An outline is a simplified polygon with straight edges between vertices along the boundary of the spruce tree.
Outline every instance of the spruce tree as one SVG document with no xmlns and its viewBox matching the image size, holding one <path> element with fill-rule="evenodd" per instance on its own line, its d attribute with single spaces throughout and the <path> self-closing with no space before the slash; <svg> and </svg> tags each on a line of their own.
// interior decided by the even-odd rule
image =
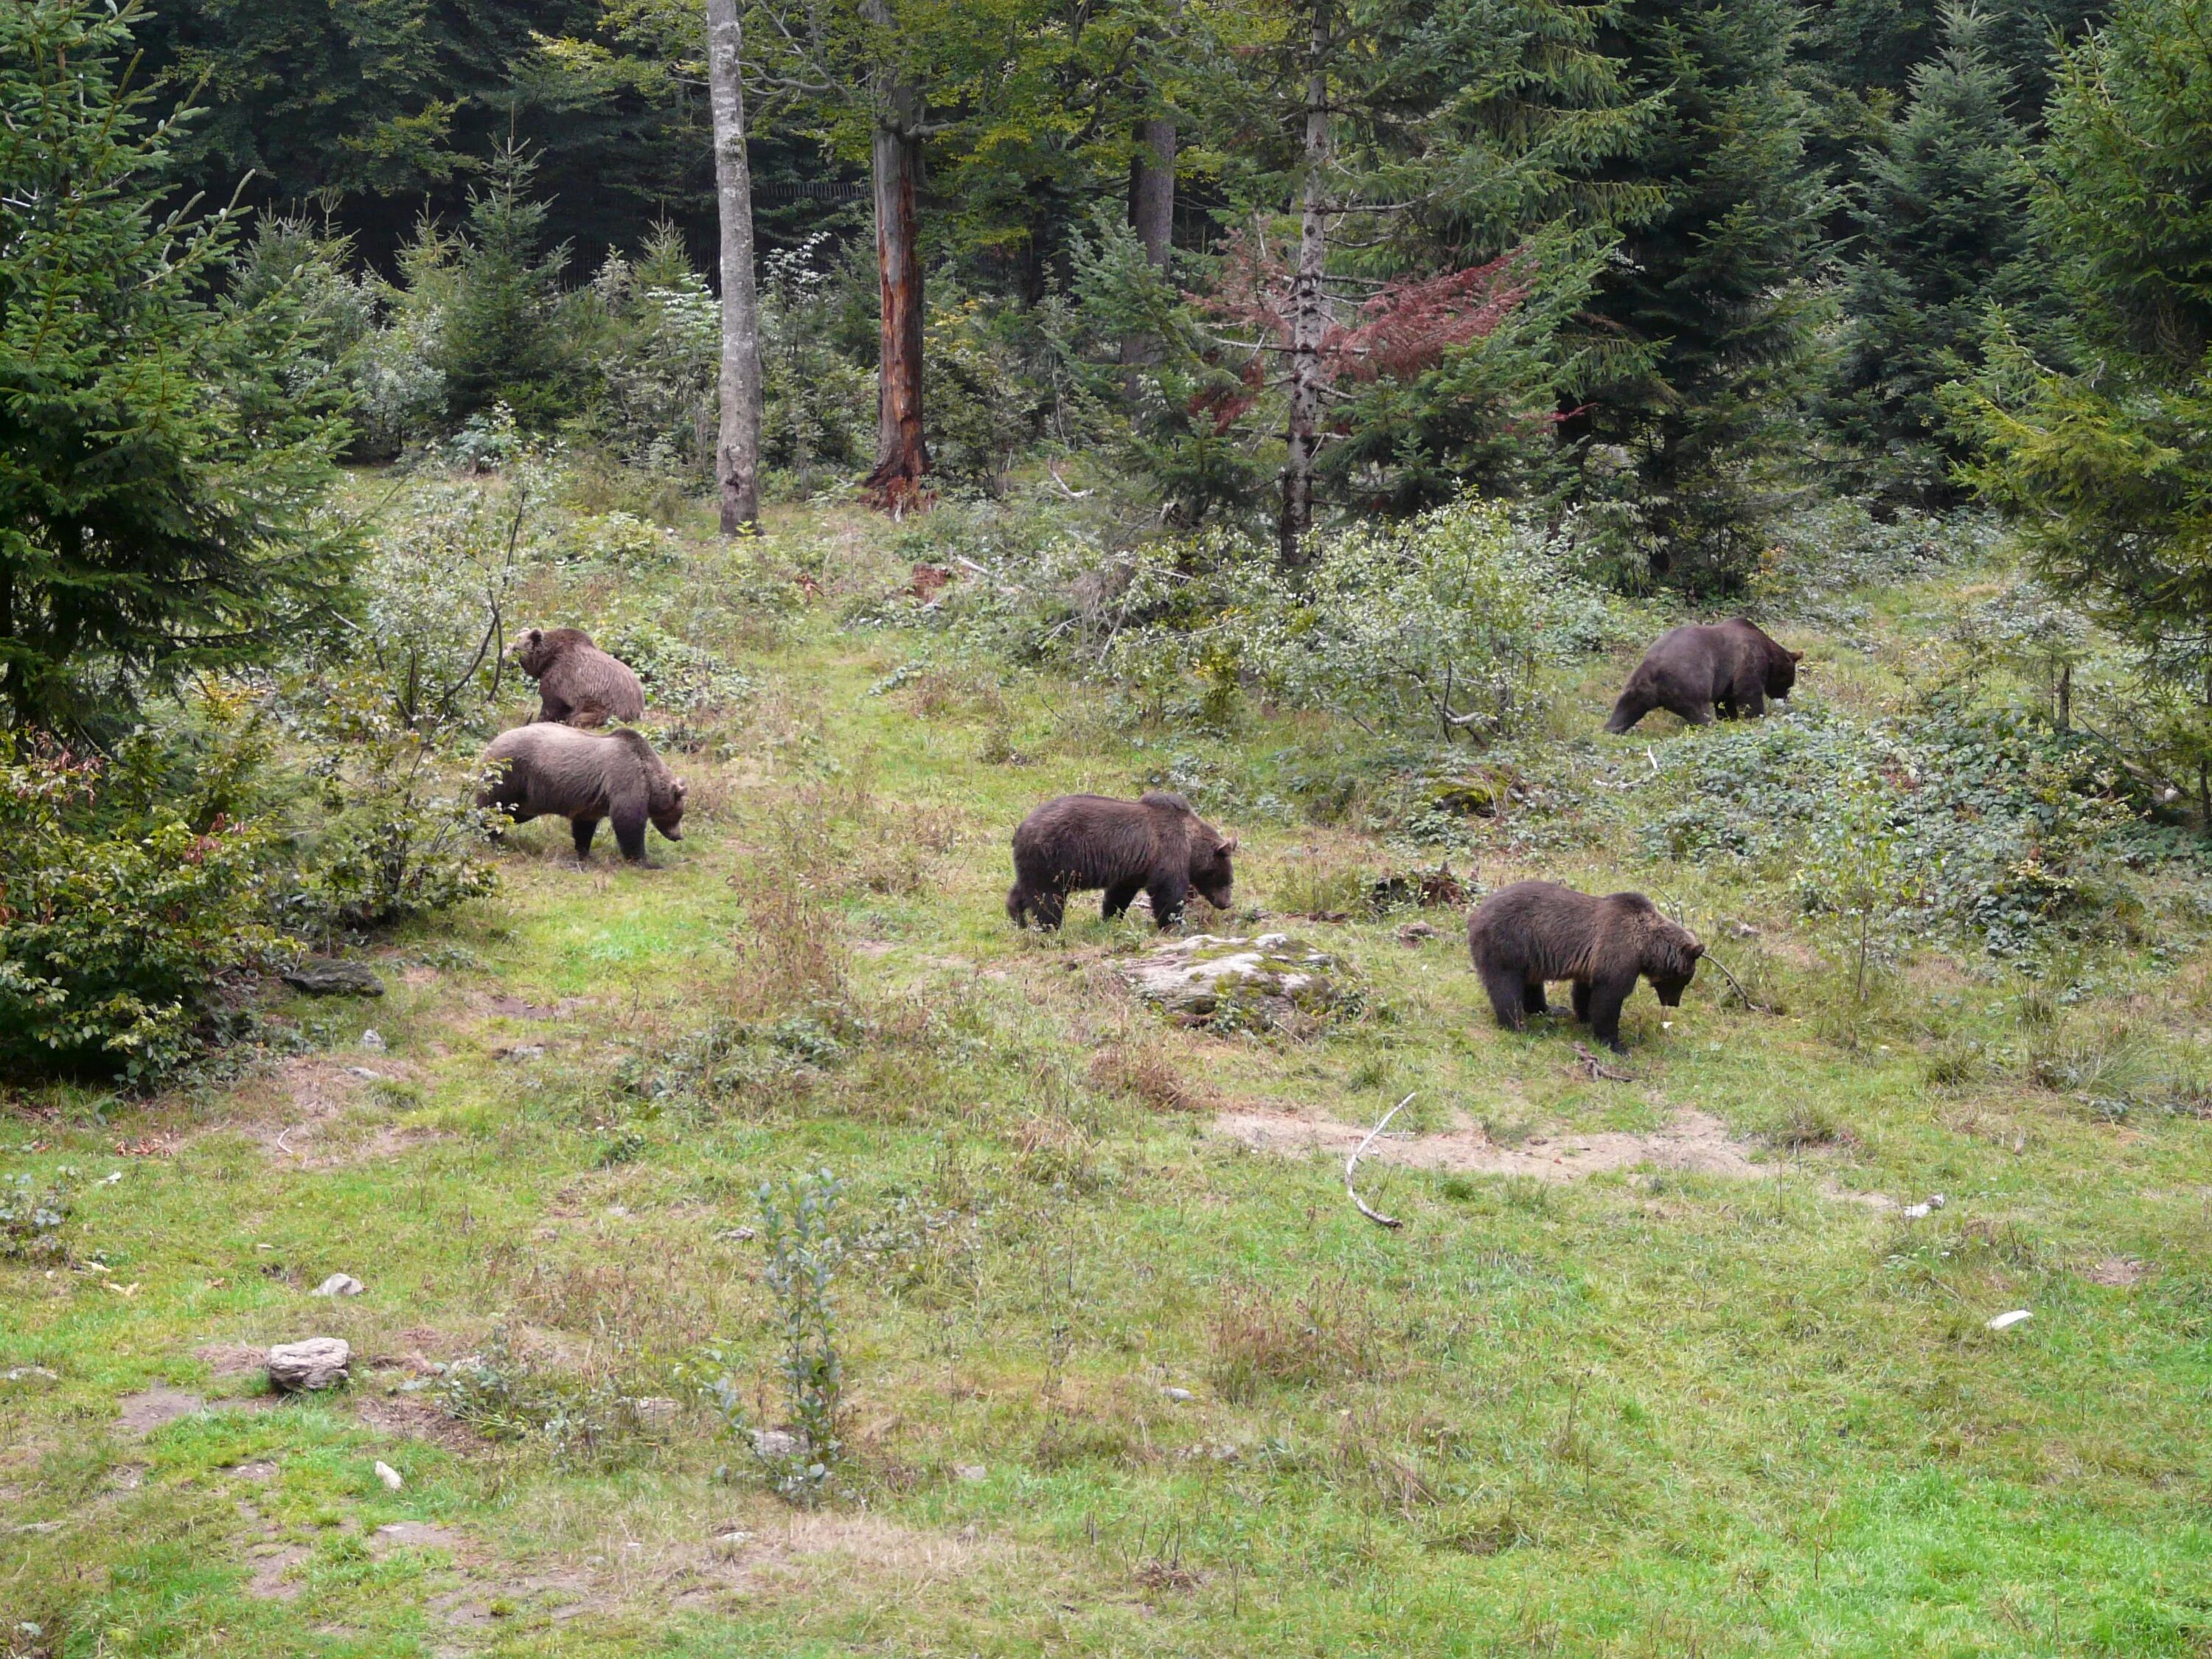
<svg viewBox="0 0 2212 1659">
<path fill-rule="evenodd" d="M 2046 142 L 2035 156 L 2035 228 L 2046 242 L 2067 308 L 2076 372 L 2029 349 L 2009 325 L 1993 332 L 1980 380 L 1945 399 L 1978 447 L 1970 479 L 2011 515 L 2044 580 L 2130 641 L 2174 701 L 2165 764 L 2191 782 L 2212 825 L 2212 0 L 2130 0 L 2063 62 Z"/>
<path fill-rule="evenodd" d="M 0 9 L 0 696 L 15 726 L 85 732 L 143 691 L 191 671 L 246 662 L 316 616 L 331 598 L 343 558 L 315 514 L 344 436 L 324 313 L 295 281 L 246 283 L 226 301 L 214 296 L 236 239 L 233 216 L 197 219 L 164 209 L 173 123 L 149 124 L 141 99 L 118 90 L 119 66 L 130 58 L 129 14 L 89 0 L 16 0 Z"/>
<path fill-rule="evenodd" d="M 504 402 L 525 427 L 544 428 L 569 410 L 576 370 L 571 344 L 558 325 L 563 301 L 561 278 L 569 258 L 567 245 L 543 252 L 547 207 L 527 194 L 534 166 L 520 147 L 509 143 L 497 151 L 488 186 L 472 191 L 453 291 L 443 317 L 436 366 L 444 374 L 450 414 L 458 420 Z"/>
<path fill-rule="evenodd" d="M 1861 247 L 1845 283 L 1844 345 L 1824 412 L 1832 428 L 1863 459 L 1861 481 L 1886 496 L 1937 507 L 1954 498 L 1951 471 L 1962 454 L 1935 395 L 1939 386 L 1973 370 L 1984 311 L 1990 304 L 2033 304 L 2038 276 L 2028 263 L 2027 174 L 2021 131 L 2008 112 L 2008 77 L 1987 54 L 1984 21 L 1978 14 L 1957 7 L 1946 11 L 1942 52 L 1911 74 L 1910 105 L 1861 163 L 1863 179 L 1855 206 Z"/>
<path fill-rule="evenodd" d="M 1589 309 L 1620 340 L 1649 352 L 1643 367 L 1586 388 L 1586 407 L 1569 428 L 1594 441 L 1607 468 L 1626 467 L 1639 527 L 1619 550 L 1625 559 L 1680 585 L 1723 591 L 1735 584 L 1756 556 L 1766 481 L 1761 471 L 1778 449 L 1789 411 L 1808 373 L 1815 308 L 1807 283 L 1829 196 L 1804 163 L 1804 100 L 1788 74 L 1798 13 L 1791 0 L 1711 0 L 1686 8 L 1670 0 L 1627 0 L 1613 14 L 1602 41 L 1652 105 L 1640 143 L 1598 174 L 1599 180 L 1647 191 L 1656 205 L 1629 225 L 1618 258 L 1608 265 Z"/>
</svg>

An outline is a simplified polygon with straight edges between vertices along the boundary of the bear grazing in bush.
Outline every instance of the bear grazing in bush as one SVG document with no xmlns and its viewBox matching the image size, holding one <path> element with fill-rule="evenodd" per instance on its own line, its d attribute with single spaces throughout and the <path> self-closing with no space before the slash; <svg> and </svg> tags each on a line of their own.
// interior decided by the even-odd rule
<svg viewBox="0 0 2212 1659">
<path fill-rule="evenodd" d="M 680 841 L 686 787 L 673 776 L 642 734 L 627 727 L 599 733 L 557 724 L 532 724 L 504 732 L 490 744 L 483 757 L 487 768 L 497 768 L 493 781 L 478 795 L 478 806 L 502 808 L 517 823 L 546 814 L 570 818 L 577 857 L 587 858 L 599 818 L 610 817 L 623 856 L 635 862 L 645 859 L 645 830 L 648 819 L 667 840 Z"/>
<path fill-rule="evenodd" d="M 1711 723 L 1717 711 L 1723 718 L 1759 717 L 1768 698 L 1786 698 L 1793 688 L 1802 653 L 1786 650 L 1745 617 L 1721 623 L 1686 625 L 1670 630 L 1652 646 L 1630 678 L 1604 728 L 1611 733 L 1625 733 L 1654 708 L 1664 708 L 1695 726 Z"/>
<path fill-rule="evenodd" d="M 1041 927 L 1058 927 L 1069 892 L 1103 888 L 1103 915 L 1109 920 L 1122 915 L 1140 890 L 1148 895 L 1157 925 L 1164 930 L 1179 921 L 1188 891 L 1194 888 L 1218 908 L 1231 903 L 1233 838 L 1225 840 L 1178 794 L 1153 791 L 1135 802 L 1085 794 L 1062 796 L 1036 808 L 1020 823 L 1012 839 L 1016 879 L 1006 897 L 1006 914 L 1019 926 L 1032 914 Z"/>
<path fill-rule="evenodd" d="M 529 629 L 512 648 L 523 672 L 538 683 L 542 704 L 537 720 L 585 726 L 600 726 L 611 720 L 634 722 L 642 718 L 645 703 L 641 681 L 629 667 L 596 647 L 588 634 L 572 627 L 545 630 Z"/>
<path fill-rule="evenodd" d="M 1668 919 L 1643 895 L 1629 891 L 1596 897 L 1549 882 L 1525 881 L 1509 885 L 1486 900 L 1469 917 L 1468 935 L 1472 958 L 1502 1027 L 1522 1030 L 1526 1016 L 1546 1012 L 1545 981 L 1571 980 L 1575 1018 L 1588 1020 L 1595 1037 L 1621 1052 L 1619 1028 L 1621 1010 L 1639 975 L 1650 980 L 1663 1006 L 1677 1006 L 1705 948 L 1689 932 Z"/>
</svg>

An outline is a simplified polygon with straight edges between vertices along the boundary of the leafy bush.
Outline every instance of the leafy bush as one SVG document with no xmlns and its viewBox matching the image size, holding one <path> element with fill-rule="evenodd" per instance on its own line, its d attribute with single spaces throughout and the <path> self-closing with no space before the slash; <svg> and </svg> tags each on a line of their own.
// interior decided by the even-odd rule
<svg viewBox="0 0 2212 1659">
<path fill-rule="evenodd" d="M 599 393 L 583 423 L 591 434 L 617 456 L 656 471 L 703 476 L 711 470 L 717 417 L 716 381 L 720 360 L 720 302 L 690 263 L 680 234 L 672 223 L 655 225 L 635 263 L 611 255 L 592 285 L 606 327 L 598 361 Z"/>
<path fill-rule="evenodd" d="M 750 698 L 758 688 L 750 678 L 715 655 L 650 623 L 623 623 L 608 629 L 600 641 L 604 647 L 632 667 L 647 690 L 648 702 L 656 709 L 684 716 L 732 705 Z"/>
<path fill-rule="evenodd" d="M 1667 746 L 1656 775 L 1639 786 L 1670 804 L 1639 830 L 1648 853 L 1698 862 L 1741 861 L 1796 887 L 1808 912 L 1831 911 L 1838 901 L 1821 871 L 1852 860 L 1848 836 L 1824 859 L 1807 854 L 1845 799 L 1879 830 L 1899 880 L 1863 903 L 1898 932 L 1946 927 L 1978 936 L 1998 955 L 2027 952 L 2053 925 L 2086 928 L 2111 916 L 2121 830 L 2130 817 L 2093 750 L 2079 739 L 1943 695 L 1911 719 L 1864 725 L 1814 705 L 1771 714 L 1763 722 L 1710 726 Z"/>
<path fill-rule="evenodd" d="M 1301 579 L 1283 573 L 1273 549 L 1221 531 L 1110 561 L 1078 541 L 1049 545 L 1000 581 L 958 584 L 946 603 L 958 623 L 1024 655 L 1051 658 L 1127 684 L 1163 713 L 1205 725 L 1227 722 L 1246 691 L 1281 707 L 1339 713 L 1376 735 L 1486 738 L 1525 723 L 1540 700 L 1543 669 L 1609 641 L 1617 629 L 1604 595 L 1568 569 L 1560 548 L 1512 525 L 1499 506 L 1467 499 L 1395 526 L 1356 528 L 1324 539 Z"/>
<path fill-rule="evenodd" d="M 649 1436 L 641 1399 L 624 1394 L 613 1380 L 604 1376 L 589 1381 L 541 1368 L 514 1352 L 506 1326 L 495 1325 L 482 1352 L 442 1366 L 430 1385 L 434 1399 L 443 1413 L 490 1438 L 534 1446 L 562 1466 L 589 1468 L 613 1465 Z"/>
<path fill-rule="evenodd" d="M 61 1231 L 70 1212 L 68 1177 L 75 1172 L 64 1168 L 45 1182 L 25 1172 L 0 1178 L 0 1256 L 18 1260 L 51 1257 L 62 1253 Z"/>
<path fill-rule="evenodd" d="M 831 240 L 826 232 L 764 258 L 761 287 L 761 339 L 763 380 L 763 459 L 768 465 L 788 475 L 803 495 L 835 476 L 864 470 L 873 445 L 877 411 L 874 377 L 836 348 L 833 321 L 851 275 L 825 264 Z"/>
<path fill-rule="evenodd" d="M 57 1072 L 115 1075 L 137 1085 L 155 1081 L 203 1050 L 222 992 L 269 958 L 278 943 L 268 923 L 270 830 L 265 822 L 215 817 L 196 823 L 171 804 L 139 805 L 119 789 L 103 799 L 105 763 L 0 737 L 0 1071 L 20 1075 Z"/>
</svg>

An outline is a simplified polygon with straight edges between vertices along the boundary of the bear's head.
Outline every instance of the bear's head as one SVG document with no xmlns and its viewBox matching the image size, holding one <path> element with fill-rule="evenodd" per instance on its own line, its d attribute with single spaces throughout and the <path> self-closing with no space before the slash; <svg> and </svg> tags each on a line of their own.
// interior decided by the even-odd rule
<svg viewBox="0 0 2212 1659">
<path fill-rule="evenodd" d="M 1798 664 L 1802 659 L 1802 652 L 1790 651 L 1770 641 L 1765 679 L 1765 692 L 1771 698 L 1787 698 L 1795 687 Z"/>
<path fill-rule="evenodd" d="M 672 842 L 683 840 L 681 823 L 685 807 L 687 787 L 663 765 L 658 767 L 649 780 L 648 817 L 661 836 Z"/>
<path fill-rule="evenodd" d="M 1235 837 L 1223 838 L 1209 828 L 1200 825 L 1195 827 L 1190 841 L 1190 858 L 1188 873 L 1191 887 L 1217 908 L 1226 910 L 1231 906 L 1233 878 L 1232 858 L 1238 844 Z"/>
<path fill-rule="evenodd" d="M 544 630 L 533 628 L 519 635 L 511 651 L 522 672 L 532 679 L 541 678 L 548 668 L 565 652 L 579 646 L 590 647 L 592 641 L 582 630 L 568 628 Z"/>
<path fill-rule="evenodd" d="M 1705 949 L 1691 932 L 1662 915 L 1653 915 L 1649 922 L 1643 960 L 1643 970 L 1663 1006 L 1677 1007 L 1693 976 L 1697 962 Z"/>
</svg>

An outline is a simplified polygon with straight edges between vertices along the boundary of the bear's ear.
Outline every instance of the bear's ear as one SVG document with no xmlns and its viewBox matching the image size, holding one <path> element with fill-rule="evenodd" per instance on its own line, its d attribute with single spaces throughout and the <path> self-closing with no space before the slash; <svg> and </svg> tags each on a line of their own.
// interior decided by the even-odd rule
<svg viewBox="0 0 2212 1659">
<path fill-rule="evenodd" d="M 1692 940 L 1687 948 L 1687 954 L 1690 960 L 1693 962 L 1703 956 L 1705 948 L 1702 942 Z"/>
<path fill-rule="evenodd" d="M 1218 848 L 1219 853 L 1224 856 L 1233 854 L 1238 848 L 1238 838 L 1232 836 L 1220 842 Z"/>
<path fill-rule="evenodd" d="M 1787 654 L 1792 662 L 1801 662 L 1803 659 L 1804 653 L 1801 651 L 1789 651 Z"/>
</svg>

